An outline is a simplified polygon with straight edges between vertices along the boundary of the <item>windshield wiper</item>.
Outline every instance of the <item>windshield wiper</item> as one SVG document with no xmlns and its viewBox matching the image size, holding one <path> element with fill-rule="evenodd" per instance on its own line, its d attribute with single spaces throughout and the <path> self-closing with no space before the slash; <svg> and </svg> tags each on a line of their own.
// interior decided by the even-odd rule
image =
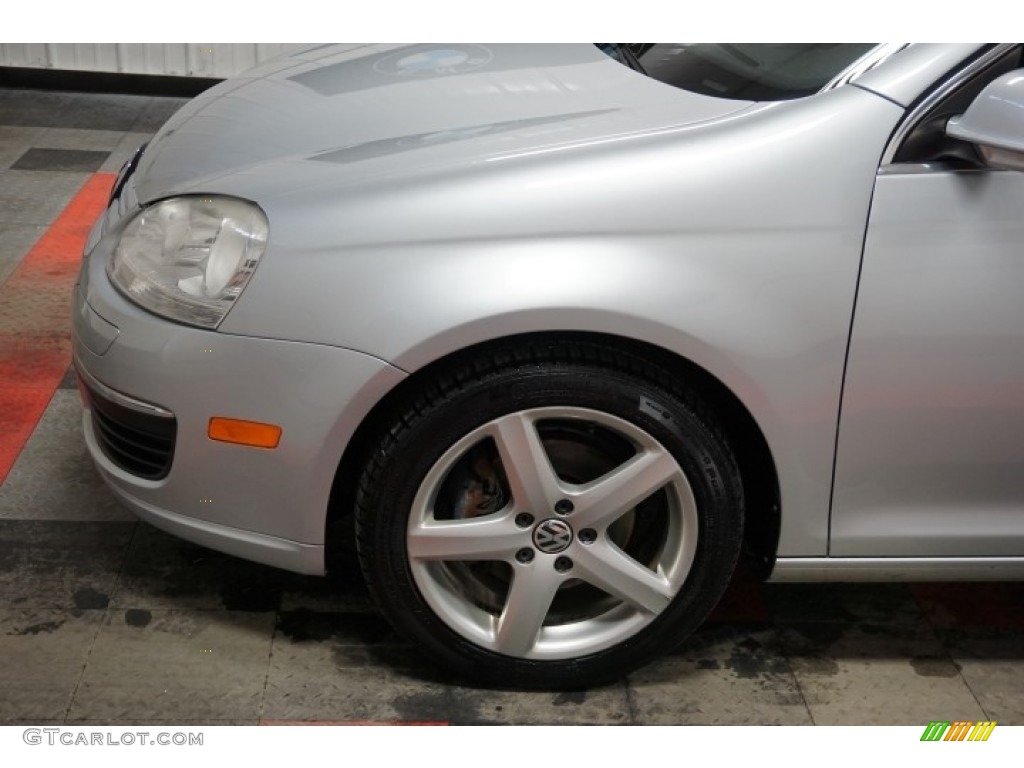
<svg viewBox="0 0 1024 768">
<path fill-rule="evenodd" d="M 647 73 L 629 44 L 616 44 L 617 48 L 623 58 L 630 67 L 640 73 L 646 75 Z"/>
<path fill-rule="evenodd" d="M 595 44 L 604 52 L 621 63 L 642 74 L 646 75 L 647 73 L 629 44 L 622 44 L 618 43 L 610 44 L 606 43 L 604 44 Z"/>
</svg>

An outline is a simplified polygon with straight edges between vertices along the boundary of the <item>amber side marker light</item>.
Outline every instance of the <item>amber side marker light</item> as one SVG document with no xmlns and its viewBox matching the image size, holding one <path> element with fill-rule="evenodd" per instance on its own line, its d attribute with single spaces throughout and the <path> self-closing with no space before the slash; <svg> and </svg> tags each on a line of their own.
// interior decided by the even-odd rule
<svg viewBox="0 0 1024 768">
<path fill-rule="evenodd" d="M 283 430 L 276 425 L 221 417 L 214 417 L 209 420 L 208 436 L 214 440 L 261 448 L 277 448 Z"/>
</svg>

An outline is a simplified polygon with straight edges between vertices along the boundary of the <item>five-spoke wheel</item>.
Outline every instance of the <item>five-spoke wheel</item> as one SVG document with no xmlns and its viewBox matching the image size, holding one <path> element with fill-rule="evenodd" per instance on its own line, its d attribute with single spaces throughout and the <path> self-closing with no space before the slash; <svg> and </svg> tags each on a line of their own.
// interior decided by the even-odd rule
<svg viewBox="0 0 1024 768">
<path fill-rule="evenodd" d="M 363 474 L 357 506 L 358 543 L 364 572 L 382 610 L 399 629 L 442 663 L 475 680 L 529 688 L 587 685 L 616 676 L 666 651 L 697 627 L 720 596 L 735 565 L 742 528 L 742 494 L 735 461 L 718 427 L 696 397 L 652 369 L 646 377 L 629 371 L 639 366 L 628 358 L 564 363 L 546 360 L 544 350 L 532 350 L 533 360 L 495 365 L 489 370 L 458 371 L 426 401 L 419 399 L 390 423 Z"/>
<path fill-rule="evenodd" d="M 626 421 L 606 413 L 575 407 L 548 407 L 510 413 L 479 426 L 453 445 L 427 473 L 412 505 L 408 530 L 408 557 L 415 582 L 432 610 L 453 630 L 480 647 L 510 656 L 534 659 L 572 658 L 602 650 L 630 637 L 664 611 L 680 589 L 691 566 L 699 534 L 696 504 L 685 474 L 671 453 L 649 434 Z M 462 466 L 469 461 L 491 473 L 508 500 L 501 509 L 458 516 L 448 486 L 466 480 Z"/>
</svg>

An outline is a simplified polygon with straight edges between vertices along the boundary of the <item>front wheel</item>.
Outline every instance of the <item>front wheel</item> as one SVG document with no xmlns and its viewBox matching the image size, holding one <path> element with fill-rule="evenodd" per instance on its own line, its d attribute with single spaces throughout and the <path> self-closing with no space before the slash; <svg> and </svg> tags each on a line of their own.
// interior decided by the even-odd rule
<svg viewBox="0 0 1024 768">
<path fill-rule="evenodd" d="M 438 661 L 468 680 L 520 688 L 586 687 L 621 675 L 674 647 L 700 624 L 720 597 L 735 566 L 742 532 L 742 493 L 736 463 L 722 434 L 699 400 L 660 370 L 638 360 L 583 346 L 573 348 L 572 362 L 560 362 L 552 348 L 521 349 L 440 376 L 396 414 L 363 472 L 357 502 L 358 545 L 364 574 L 381 609 L 399 630 Z"/>
</svg>

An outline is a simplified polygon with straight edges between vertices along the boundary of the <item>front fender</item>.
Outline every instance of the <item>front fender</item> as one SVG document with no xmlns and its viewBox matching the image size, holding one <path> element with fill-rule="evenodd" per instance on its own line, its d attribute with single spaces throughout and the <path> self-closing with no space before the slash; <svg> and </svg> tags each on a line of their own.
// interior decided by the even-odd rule
<svg viewBox="0 0 1024 768">
<path fill-rule="evenodd" d="M 637 144 L 577 148 L 560 155 L 520 157 L 395 184 L 368 185 L 362 196 L 347 192 L 343 203 L 291 195 L 283 202 L 267 201 L 273 242 L 247 290 L 220 329 L 226 332 L 312 341 L 360 350 L 412 372 L 456 350 L 497 338 L 537 331 L 580 331 L 640 339 L 682 356 L 720 380 L 748 409 L 765 436 L 778 468 L 783 512 L 779 556 L 820 556 L 826 554 L 832 466 L 844 363 L 868 209 L 879 156 L 903 109 L 859 88 L 844 87 L 821 96 L 745 113 L 712 126 L 647 138 Z M 343 243 L 331 245 L 331 232 L 344 232 Z"/>
</svg>

